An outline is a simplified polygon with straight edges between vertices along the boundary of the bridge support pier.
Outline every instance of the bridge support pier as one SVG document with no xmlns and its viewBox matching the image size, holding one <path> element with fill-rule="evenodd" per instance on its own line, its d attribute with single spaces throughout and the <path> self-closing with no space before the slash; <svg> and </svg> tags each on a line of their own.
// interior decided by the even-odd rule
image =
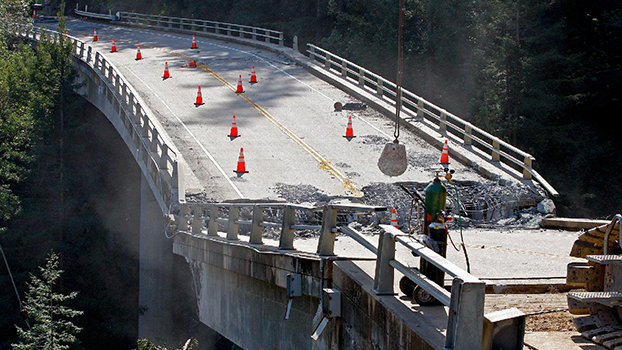
<svg viewBox="0 0 622 350">
<path fill-rule="evenodd" d="M 169 338 L 172 334 L 173 302 L 172 298 L 173 292 L 173 264 L 172 241 L 164 236 L 165 222 L 158 204 L 143 174 L 141 178 L 140 232 L 140 251 L 139 266 L 140 270 L 139 285 L 139 305 L 140 309 L 139 322 L 139 338 L 149 338 L 158 342 L 165 342 L 172 345 L 173 339 Z"/>
</svg>

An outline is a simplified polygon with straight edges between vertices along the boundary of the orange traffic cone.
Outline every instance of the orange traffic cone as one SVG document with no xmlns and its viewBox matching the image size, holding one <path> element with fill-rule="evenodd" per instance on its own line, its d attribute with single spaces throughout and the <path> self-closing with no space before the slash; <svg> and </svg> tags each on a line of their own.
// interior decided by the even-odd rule
<svg viewBox="0 0 622 350">
<path fill-rule="evenodd" d="M 116 47 L 114 37 L 112 40 L 112 47 L 110 52 L 112 53 L 117 52 L 117 48 Z"/>
<path fill-rule="evenodd" d="M 188 65 L 181 65 L 181 68 L 196 68 L 197 66 L 196 61 L 193 60 L 189 62 Z"/>
<path fill-rule="evenodd" d="M 242 83 L 241 75 L 239 75 L 239 77 L 236 93 L 242 93 L 244 92 L 243 88 Z"/>
<path fill-rule="evenodd" d="M 195 105 L 197 107 L 201 105 L 203 105 L 202 95 L 201 91 L 201 87 L 199 86 L 198 85 L 198 90 Z"/>
<path fill-rule="evenodd" d="M 397 214 L 395 208 L 392 208 L 391 218 L 390 220 L 391 226 L 395 226 L 394 227 L 399 229 L 398 221 L 397 218 Z"/>
<path fill-rule="evenodd" d="M 236 121 L 236 117 L 237 116 L 233 115 L 233 119 L 231 128 L 230 133 L 229 135 L 226 135 L 232 139 L 234 139 L 242 135 L 239 135 Z"/>
<path fill-rule="evenodd" d="M 163 79 L 167 79 L 170 78 L 169 67 L 168 69 L 168 64 L 169 63 L 165 62 L 165 67 L 163 77 Z"/>
<path fill-rule="evenodd" d="M 237 164 L 237 168 L 234 172 L 238 174 L 238 176 L 240 176 L 246 173 L 248 173 L 248 171 L 246 171 L 245 164 L 244 156 L 243 152 L 243 148 L 240 149 L 239 159 Z"/>
<path fill-rule="evenodd" d="M 140 60 L 142 59 L 142 55 L 140 49 L 140 44 L 138 44 L 137 54 L 136 55 L 136 59 L 134 60 Z"/>
<path fill-rule="evenodd" d="M 348 122 L 346 130 L 346 134 L 342 137 L 349 139 L 356 137 L 353 133 L 352 122 L 351 116 L 349 116 Z"/>
<path fill-rule="evenodd" d="M 255 71 L 255 67 L 253 65 L 252 67 L 252 73 L 250 79 L 250 83 L 252 84 L 257 83 L 257 79 Z"/>
<path fill-rule="evenodd" d="M 192 34 L 192 40 L 191 49 L 198 49 L 197 44 L 195 38 L 194 34 L 193 36 Z"/>
<path fill-rule="evenodd" d="M 94 29 L 94 33 L 93 42 L 97 42 L 98 40 L 96 29 Z"/>
<path fill-rule="evenodd" d="M 443 165 L 444 168 L 448 168 L 449 164 L 448 146 L 447 141 L 446 139 L 443 147 L 442 152 L 440 159 L 440 164 Z"/>
</svg>

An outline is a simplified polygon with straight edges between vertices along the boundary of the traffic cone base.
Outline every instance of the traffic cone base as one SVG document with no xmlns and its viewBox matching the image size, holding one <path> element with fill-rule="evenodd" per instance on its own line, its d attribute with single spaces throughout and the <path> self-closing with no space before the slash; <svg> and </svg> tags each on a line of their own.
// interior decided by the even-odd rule
<svg viewBox="0 0 622 350">
<path fill-rule="evenodd" d="M 168 69 L 168 64 L 169 63 L 165 62 L 165 68 L 163 76 L 163 79 L 167 79 L 170 78 L 169 67 Z"/>
<path fill-rule="evenodd" d="M 348 122 L 346 130 L 346 134 L 342 136 L 347 139 L 348 139 L 349 142 L 351 139 L 356 137 L 353 132 L 351 115 L 350 117 L 349 115 Z"/>
<path fill-rule="evenodd" d="M 233 171 L 239 175 L 237 176 L 240 176 L 248 172 L 245 167 L 245 163 L 243 151 L 243 148 L 240 149 L 239 159 L 238 161 L 236 170 Z"/>
<path fill-rule="evenodd" d="M 110 52 L 112 53 L 117 52 L 117 49 L 115 44 L 115 40 L 113 38 L 112 41 L 112 47 Z"/>
<path fill-rule="evenodd" d="M 257 79 L 255 71 L 255 67 L 253 65 L 252 70 L 252 72 L 249 83 L 252 84 L 253 84 L 257 83 Z"/>
<path fill-rule="evenodd" d="M 238 85 L 237 86 L 236 93 L 242 93 L 244 92 L 242 84 L 241 75 L 239 75 Z"/>
</svg>

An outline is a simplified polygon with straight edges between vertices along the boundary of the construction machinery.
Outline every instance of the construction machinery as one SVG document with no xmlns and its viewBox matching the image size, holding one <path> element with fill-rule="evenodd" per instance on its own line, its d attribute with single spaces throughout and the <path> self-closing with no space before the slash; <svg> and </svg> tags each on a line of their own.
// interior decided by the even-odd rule
<svg viewBox="0 0 622 350">
<path fill-rule="evenodd" d="M 584 288 L 586 291 L 572 291 L 568 293 L 568 305 L 570 314 L 579 315 L 573 319 L 577 329 L 584 337 L 609 349 L 622 350 L 622 241 L 620 237 L 620 225 L 622 221 L 622 214 L 616 214 L 609 224 L 593 228 L 582 233 L 574 243 L 570 254 L 571 256 L 586 259 L 586 262 L 573 262 L 567 265 L 567 285 L 579 288 Z"/>
</svg>

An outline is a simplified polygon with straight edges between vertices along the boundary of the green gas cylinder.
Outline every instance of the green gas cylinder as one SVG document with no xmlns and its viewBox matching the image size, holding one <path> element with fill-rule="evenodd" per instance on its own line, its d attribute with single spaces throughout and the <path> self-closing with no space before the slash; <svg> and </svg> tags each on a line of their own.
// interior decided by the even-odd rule
<svg viewBox="0 0 622 350">
<path fill-rule="evenodd" d="M 425 210 L 424 233 L 428 236 L 428 230 L 430 223 L 436 221 L 436 215 L 440 212 L 445 210 L 446 206 L 446 202 L 447 190 L 438 177 L 435 177 L 432 183 L 426 188 L 425 193 Z"/>
</svg>

